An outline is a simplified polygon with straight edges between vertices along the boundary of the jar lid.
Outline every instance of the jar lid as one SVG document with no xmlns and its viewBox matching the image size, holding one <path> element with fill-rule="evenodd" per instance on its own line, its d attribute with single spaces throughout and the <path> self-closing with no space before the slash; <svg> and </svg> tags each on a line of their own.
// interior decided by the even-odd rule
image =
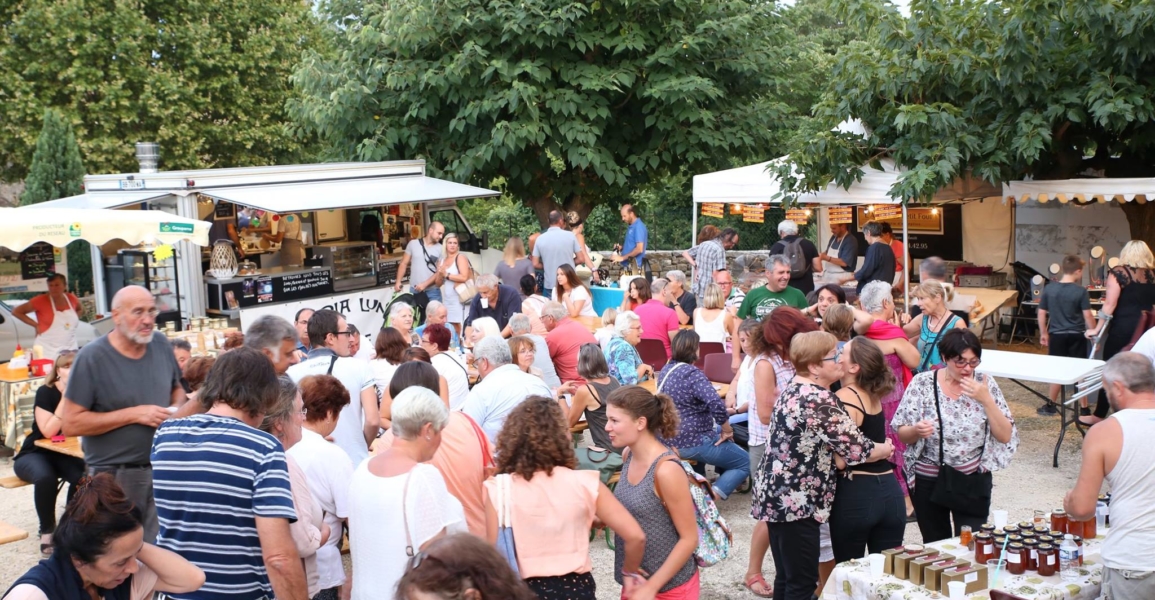
<svg viewBox="0 0 1155 600">
<path fill-rule="evenodd" d="M 1073 540 L 1077 543 L 1081 543 L 1083 541 L 1083 537 L 1075 535 L 1076 536 L 1072 536 Z"/>
<path fill-rule="evenodd" d="M 1032 529 L 1034 525 L 1033 522 L 1029 521 L 1023 521 L 1018 524 L 1018 527 L 1022 530 Z"/>
<path fill-rule="evenodd" d="M 1050 536 L 1038 536 L 1037 541 L 1041 544 L 1049 544 L 1054 542 L 1054 538 Z"/>
<path fill-rule="evenodd" d="M 1062 539 L 1065 534 L 1063 532 L 1055 530 L 1051 530 L 1049 533 L 1050 536 L 1057 539 Z"/>
<path fill-rule="evenodd" d="M 1064 509 L 1060 508 L 1052 511 L 1052 515 L 1057 515 L 1064 516 L 1066 515 L 1066 511 Z"/>
<path fill-rule="evenodd" d="M 993 539 L 993 536 L 989 533 L 983 532 L 975 535 L 976 540 L 977 539 L 986 540 Z"/>
<path fill-rule="evenodd" d="M 1047 551 L 1054 550 L 1055 546 L 1049 543 L 1041 543 L 1038 547 L 1038 551 Z"/>
<path fill-rule="evenodd" d="M 1049 526 L 1043 525 L 1035 525 L 1033 529 L 1036 532 L 1042 534 L 1047 534 L 1050 530 Z"/>
<path fill-rule="evenodd" d="M 1012 549 L 1021 550 L 1025 548 L 1024 544 L 1018 542 L 1014 542 L 1009 544 L 1009 547 Z"/>
<path fill-rule="evenodd" d="M 1020 530 L 1018 526 L 1014 525 L 1008 525 L 1003 528 L 1004 531 L 1008 533 L 1017 532 Z"/>
<path fill-rule="evenodd" d="M 1007 538 L 1011 543 L 1021 542 L 1025 539 L 1021 536 L 1012 534 L 1013 535 L 1008 535 Z"/>
<path fill-rule="evenodd" d="M 993 524 L 989 523 L 985 523 L 981 525 L 980 529 L 986 531 L 992 531 L 996 528 Z"/>
<path fill-rule="evenodd" d="M 1039 546 L 1040 542 L 1036 539 L 1031 538 L 1033 539 L 1027 539 L 1023 542 L 1025 546 L 1030 547 L 1035 547 Z"/>
<path fill-rule="evenodd" d="M 1107 495 L 1105 494 L 1101 494 L 1098 496 L 1098 500 L 1102 501 L 1106 501 L 1107 497 Z"/>
</svg>

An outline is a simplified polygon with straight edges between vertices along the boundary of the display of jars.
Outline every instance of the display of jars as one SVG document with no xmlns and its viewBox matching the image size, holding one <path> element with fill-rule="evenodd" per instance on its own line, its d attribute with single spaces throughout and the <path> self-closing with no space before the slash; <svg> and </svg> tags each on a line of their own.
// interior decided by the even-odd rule
<svg viewBox="0 0 1155 600">
<path fill-rule="evenodd" d="M 1063 534 L 1067 533 L 1068 521 L 1068 517 L 1066 511 L 1062 507 L 1051 512 L 1051 527 L 1052 531 L 1057 531 Z"/>
<path fill-rule="evenodd" d="M 992 535 L 987 532 L 980 532 L 974 536 L 975 546 L 975 563 L 981 565 L 985 565 L 987 561 L 997 558 L 997 549 Z"/>
<path fill-rule="evenodd" d="M 1026 547 L 1021 542 L 1008 543 L 1008 545 L 1005 556 L 1007 568 L 1008 572 L 1015 575 L 1020 575 L 1025 572 L 1028 559 Z"/>
<path fill-rule="evenodd" d="M 1039 576 L 1050 576 L 1055 575 L 1058 569 L 1058 548 L 1052 544 L 1040 544 L 1037 549 L 1037 568 Z"/>
<path fill-rule="evenodd" d="M 1031 539 L 1023 543 L 1025 544 L 1027 551 L 1026 571 L 1038 571 L 1038 564 L 1037 551 L 1039 544 L 1036 540 Z"/>
</svg>

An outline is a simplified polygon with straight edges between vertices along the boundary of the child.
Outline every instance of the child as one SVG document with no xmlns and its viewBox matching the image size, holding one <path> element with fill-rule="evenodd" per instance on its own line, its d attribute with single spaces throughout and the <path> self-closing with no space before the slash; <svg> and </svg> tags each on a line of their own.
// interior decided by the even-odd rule
<svg viewBox="0 0 1155 600">
<path fill-rule="evenodd" d="M 1077 358 L 1088 358 L 1088 348 L 1085 332 L 1096 325 L 1090 307 L 1089 295 L 1082 283 L 1084 260 L 1077 256 L 1067 254 L 1062 263 L 1062 277 L 1058 283 L 1051 283 L 1045 286 L 1039 303 L 1038 318 L 1041 345 L 1047 347 L 1049 355 Z M 1049 390 L 1052 403 L 1057 399 L 1060 386 L 1052 384 Z"/>
</svg>

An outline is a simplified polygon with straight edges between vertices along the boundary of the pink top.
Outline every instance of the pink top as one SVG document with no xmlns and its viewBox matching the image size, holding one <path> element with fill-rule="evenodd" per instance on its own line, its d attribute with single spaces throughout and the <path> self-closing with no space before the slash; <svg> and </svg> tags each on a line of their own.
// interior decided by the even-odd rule
<svg viewBox="0 0 1155 600">
<path fill-rule="evenodd" d="M 316 553 L 321 544 L 323 517 L 322 509 L 309 490 L 307 477 L 293 458 L 287 452 L 285 455 L 294 503 L 298 518 L 290 527 L 290 532 L 295 545 L 304 564 L 310 598 L 320 592 L 316 558 Z"/>
<path fill-rule="evenodd" d="M 666 352 L 667 359 L 669 358 L 671 349 L 669 332 L 678 330 L 681 326 L 674 310 L 666 306 L 658 300 L 652 299 L 636 307 L 633 311 L 638 315 L 643 331 L 641 335 L 641 339 L 653 339 L 662 341 Z"/>
<path fill-rule="evenodd" d="M 34 297 L 27 302 L 33 308 L 37 323 L 37 334 L 45 333 L 50 327 L 54 320 L 54 310 L 53 303 L 49 294 L 45 293 Z M 80 304 L 78 298 L 71 293 L 65 293 L 68 303 L 74 311 L 80 313 Z"/>
<path fill-rule="evenodd" d="M 529 482 L 518 475 L 512 476 L 512 522 L 516 544 L 521 578 L 558 576 L 573 573 L 589 573 L 592 567 L 589 551 L 590 530 L 596 513 L 596 505 L 600 481 L 597 471 L 576 471 L 562 467 L 555 467 L 549 476 L 539 471 Z M 491 502 L 496 505 L 496 479 L 491 478 L 484 483 Z"/>
<path fill-rule="evenodd" d="M 577 381 L 580 385 L 585 382 L 578 373 L 577 366 L 581 346 L 588 343 L 593 344 L 598 344 L 597 340 L 587 327 L 579 322 L 567 317 L 562 320 L 554 329 L 547 334 L 545 339 L 551 360 L 554 364 L 557 375 L 561 382 Z"/>
</svg>

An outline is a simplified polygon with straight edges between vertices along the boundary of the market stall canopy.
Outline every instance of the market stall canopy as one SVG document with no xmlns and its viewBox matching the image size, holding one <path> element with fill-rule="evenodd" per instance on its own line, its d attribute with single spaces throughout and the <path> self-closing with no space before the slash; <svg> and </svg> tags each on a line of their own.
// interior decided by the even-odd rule
<svg viewBox="0 0 1155 600">
<path fill-rule="evenodd" d="M 389 178 L 328 181 L 311 183 L 296 183 L 202 190 L 200 195 L 241 205 L 279 213 L 366 207 L 406 203 L 416 203 L 439 200 L 453 200 L 497 196 L 500 192 L 423 176 L 406 176 Z"/>
<path fill-rule="evenodd" d="M 109 191 L 97 193 L 89 193 L 72 196 L 37 204 L 35 208 L 68 209 L 113 209 L 136 204 L 143 204 L 170 194 L 166 191 Z"/>
<path fill-rule="evenodd" d="M 37 242 L 45 242 L 57 247 L 63 247 L 74 241 L 83 240 L 99 245 L 114 239 L 120 239 L 130 244 L 171 244 L 181 241 L 188 241 L 203 246 L 208 244 L 209 223 L 185 218 L 160 211 L 46 208 L 37 205 L 20 208 L 0 208 L 0 245 L 15 251 L 20 251 Z"/>
<path fill-rule="evenodd" d="M 775 160 L 742 167 L 694 176 L 693 181 L 693 198 L 695 203 L 781 203 L 779 196 L 781 191 L 779 181 L 766 167 L 790 158 L 783 157 Z M 891 159 L 881 159 L 882 171 L 866 166 L 862 179 L 846 189 L 832 183 L 823 191 L 799 196 L 796 201 L 800 204 L 841 205 L 900 204 L 901 200 L 890 197 L 889 193 L 902 173 Z"/>
<path fill-rule="evenodd" d="M 1088 178 L 1085 179 L 1010 181 L 1003 186 L 1003 198 L 1011 201 L 1024 202 L 1035 200 L 1044 203 L 1054 199 L 1063 204 L 1071 201 L 1084 202 L 1096 201 L 1102 203 L 1114 200 L 1122 202 L 1136 201 L 1143 204 L 1150 198 L 1155 198 L 1155 178 Z"/>
</svg>

